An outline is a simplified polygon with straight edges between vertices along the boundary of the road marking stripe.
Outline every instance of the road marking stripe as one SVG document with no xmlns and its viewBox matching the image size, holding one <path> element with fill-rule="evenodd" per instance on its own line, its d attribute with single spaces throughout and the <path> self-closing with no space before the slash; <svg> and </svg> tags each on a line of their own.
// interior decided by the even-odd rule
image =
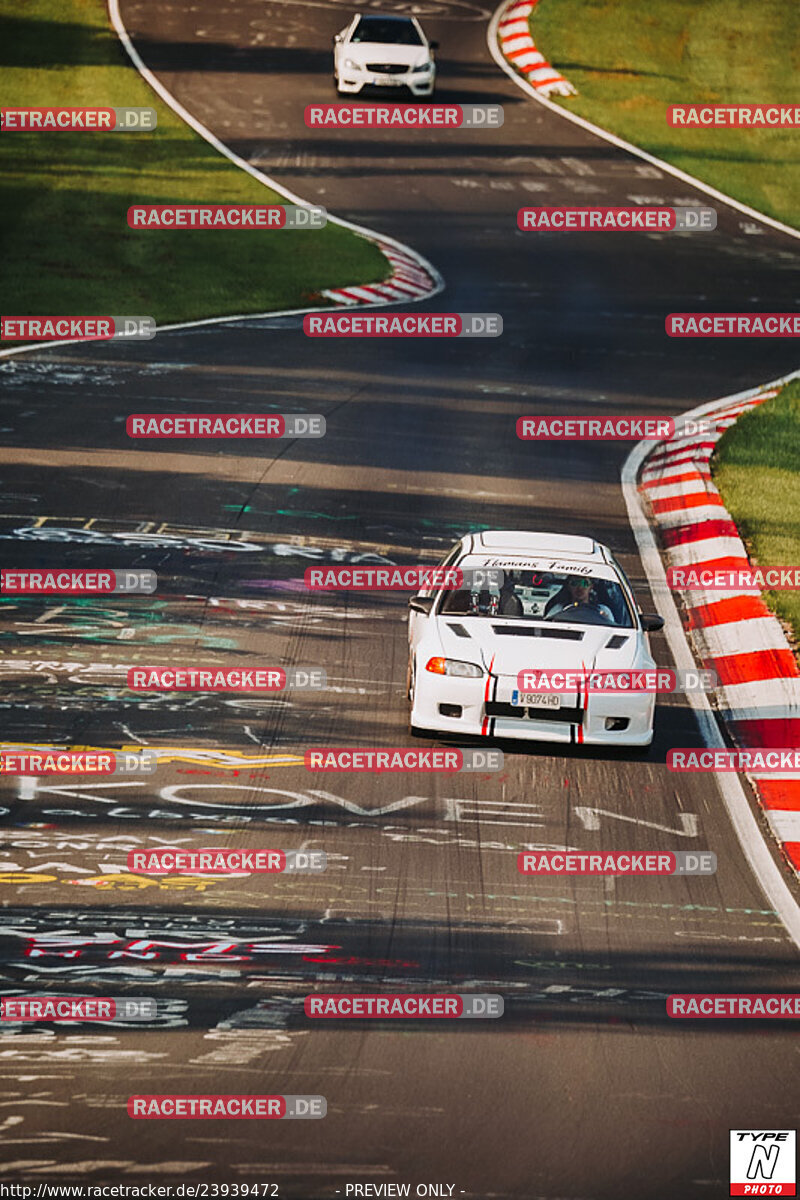
<svg viewBox="0 0 800 1200">
<path fill-rule="evenodd" d="M 648 498 L 653 505 L 659 501 L 685 495 L 687 482 L 692 482 L 696 485 L 703 485 L 704 477 L 699 471 L 695 470 L 690 472 L 684 472 L 675 479 L 647 484 L 647 490 Z M 704 496 L 707 494 L 704 489 L 700 494 Z"/>
<path fill-rule="evenodd" d="M 800 811 L 800 781 L 788 779 L 769 779 L 764 777 L 759 784 L 765 808 L 769 810 L 787 810 Z"/>
<path fill-rule="evenodd" d="M 659 524 L 663 527 L 669 528 L 673 531 L 686 526 L 693 526 L 695 523 L 723 519 L 729 515 L 723 505 L 710 503 L 692 508 L 678 509 L 662 513 L 659 518 Z"/>
<path fill-rule="evenodd" d="M 523 37 L 515 36 L 503 40 L 503 50 L 507 55 L 512 53 L 517 50 L 528 50 L 532 48 L 532 43 L 529 35 L 525 34 Z"/>
<path fill-rule="evenodd" d="M 746 715 L 740 720 L 733 714 L 729 714 L 725 717 L 733 739 L 737 746 L 766 749 L 779 749 L 800 744 L 800 718 L 787 714 L 782 717 L 777 709 L 775 714 Z M 786 778 L 800 778 L 800 770 L 788 769 L 779 771 L 764 771 L 754 770 L 749 773 L 755 778 L 779 776 Z"/>
<path fill-rule="evenodd" d="M 762 677 L 725 685 L 719 689 L 720 705 L 729 711 L 732 719 L 741 722 L 755 720 L 777 720 L 800 719 L 800 678 L 796 675 L 785 677 L 778 674 L 778 659 L 774 659 L 772 677 Z"/>
<path fill-rule="evenodd" d="M 694 452 L 689 452 L 668 460 L 664 460 L 660 462 L 653 462 L 648 464 L 648 477 L 657 474 L 673 469 L 677 470 L 682 469 L 686 470 L 692 468 L 702 471 L 702 464 L 703 460 L 699 460 Z"/>
<path fill-rule="evenodd" d="M 786 641 L 779 624 L 765 608 L 765 615 L 748 619 L 703 627 L 693 626 L 709 654 L 714 658 L 724 657 L 742 652 L 779 650 L 786 648 Z"/>
<path fill-rule="evenodd" d="M 715 656 L 714 667 L 722 685 L 730 686 L 743 682 L 770 679 L 780 676 L 789 678 L 797 674 L 797 666 L 791 650 L 786 647 L 773 647 Z"/>
<path fill-rule="evenodd" d="M 700 456 L 702 452 L 713 447 L 716 439 L 707 438 L 701 439 L 684 439 L 680 445 L 667 444 L 667 448 L 655 451 L 648 465 L 652 468 L 662 463 L 673 463 L 683 458 L 693 459 Z"/>
<path fill-rule="evenodd" d="M 548 65 L 525 73 L 539 85 L 546 83 L 555 82 L 565 82 L 560 73 Z"/>
<path fill-rule="evenodd" d="M 662 489 L 665 480 L 669 479 L 673 484 L 693 480 L 699 483 L 703 480 L 703 473 L 697 468 L 688 471 L 680 465 L 659 471 L 655 471 L 651 473 L 643 473 L 641 486 L 651 494 Z"/>
<path fill-rule="evenodd" d="M 763 601 L 759 592 L 757 596 L 749 593 L 720 598 L 716 597 L 708 602 L 693 600 L 691 594 L 687 594 L 685 601 L 689 628 L 707 628 L 739 621 L 750 623 L 748 628 L 753 629 L 752 621 L 770 616 L 769 629 L 774 632 L 776 624 Z M 785 638 L 779 628 L 776 635 L 775 649 L 785 645 Z"/>
<path fill-rule="evenodd" d="M 743 545 L 739 537 L 727 536 L 729 537 L 711 536 L 691 541 L 685 540 L 674 544 L 668 551 L 668 558 L 673 567 L 696 567 L 701 566 L 704 571 L 710 569 L 713 562 L 742 562 L 749 567 L 749 562 Z"/>
<path fill-rule="evenodd" d="M 723 507 L 723 502 L 719 496 L 704 490 L 685 494 L 668 499 L 651 501 L 651 504 L 654 514 L 658 515 L 662 513 L 679 512 L 694 508 L 715 506 Z"/>
<path fill-rule="evenodd" d="M 767 819 L 777 839 L 782 842 L 800 843 L 800 811 L 792 812 L 793 811 L 767 810 Z"/>
<path fill-rule="evenodd" d="M 662 531 L 662 539 L 669 550 L 689 543 L 702 541 L 712 538 L 724 539 L 729 538 L 734 538 L 739 542 L 738 530 L 732 519 L 720 517 L 719 519 L 702 521 L 695 524 L 671 527 Z"/>
</svg>

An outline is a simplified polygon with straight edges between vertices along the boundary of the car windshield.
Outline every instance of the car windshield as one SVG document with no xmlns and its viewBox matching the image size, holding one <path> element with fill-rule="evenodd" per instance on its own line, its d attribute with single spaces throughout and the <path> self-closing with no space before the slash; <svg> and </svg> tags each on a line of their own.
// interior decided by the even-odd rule
<svg viewBox="0 0 800 1200">
<path fill-rule="evenodd" d="M 361 17 L 351 37 L 352 43 L 378 43 L 404 45 L 422 45 L 423 43 L 418 31 L 412 21 L 398 20 L 393 20 L 377 17 Z"/>
<path fill-rule="evenodd" d="M 446 591 L 440 610 L 441 614 L 496 618 L 512 618 L 529 621 L 591 625 L 604 625 L 633 628 L 632 615 L 620 583 L 579 570 L 570 574 L 532 570 L 500 570 L 492 568 L 485 571 L 491 582 L 472 583 L 472 587 Z"/>
</svg>

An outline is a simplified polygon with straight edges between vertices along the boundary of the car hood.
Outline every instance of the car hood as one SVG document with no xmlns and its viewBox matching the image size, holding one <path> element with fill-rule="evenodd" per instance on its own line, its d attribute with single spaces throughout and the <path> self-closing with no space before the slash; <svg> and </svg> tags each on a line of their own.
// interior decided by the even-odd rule
<svg viewBox="0 0 800 1200">
<path fill-rule="evenodd" d="M 639 638 L 636 630 L 602 626 L 584 626 L 484 618 L 472 619 L 453 616 L 439 619 L 439 632 L 445 657 L 479 663 L 496 675 L 516 676 L 523 669 L 574 669 L 579 668 L 626 669 L 636 662 Z"/>
<path fill-rule="evenodd" d="M 430 51 L 424 46 L 410 46 L 391 43 L 381 43 L 362 42 L 358 43 L 347 43 L 343 48 L 345 57 L 350 58 L 360 66 L 364 66 L 368 63 L 381 63 L 409 67 L 425 64 L 430 58 Z"/>
</svg>

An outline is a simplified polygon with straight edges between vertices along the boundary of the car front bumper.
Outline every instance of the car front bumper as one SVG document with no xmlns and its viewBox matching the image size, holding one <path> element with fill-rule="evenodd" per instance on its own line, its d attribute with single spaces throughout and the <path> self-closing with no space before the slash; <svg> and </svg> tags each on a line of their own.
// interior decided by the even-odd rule
<svg viewBox="0 0 800 1200">
<path fill-rule="evenodd" d="M 348 69 L 343 69 L 340 73 L 338 83 L 339 91 L 355 94 L 366 88 L 375 88 L 388 93 L 401 91 L 406 88 L 416 97 L 428 96 L 433 93 L 435 80 L 435 70 L 428 74 L 418 74 L 403 72 L 396 74 L 376 74 Z"/>
<path fill-rule="evenodd" d="M 618 746 L 648 746 L 652 740 L 656 696 L 650 693 L 591 694 L 577 706 L 575 696 L 563 695 L 561 708 L 556 710 L 517 709 L 494 698 L 498 690 L 494 676 L 476 679 L 426 674 L 423 680 L 417 677 L 410 720 L 413 726 L 438 732 L 497 738 L 558 743 Z M 461 707 L 461 716 L 444 715 L 441 705 Z M 607 722 L 627 721 L 625 728 L 607 728 Z"/>
</svg>

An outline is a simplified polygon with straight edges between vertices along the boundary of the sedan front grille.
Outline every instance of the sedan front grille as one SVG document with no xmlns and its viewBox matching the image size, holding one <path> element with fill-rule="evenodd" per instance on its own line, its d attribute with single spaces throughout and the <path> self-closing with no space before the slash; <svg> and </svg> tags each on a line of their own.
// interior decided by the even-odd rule
<svg viewBox="0 0 800 1200">
<path fill-rule="evenodd" d="M 366 70 L 373 73 L 382 74 L 403 74 L 407 73 L 408 69 L 404 64 L 382 64 L 366 63 Z"/>
</svg>

